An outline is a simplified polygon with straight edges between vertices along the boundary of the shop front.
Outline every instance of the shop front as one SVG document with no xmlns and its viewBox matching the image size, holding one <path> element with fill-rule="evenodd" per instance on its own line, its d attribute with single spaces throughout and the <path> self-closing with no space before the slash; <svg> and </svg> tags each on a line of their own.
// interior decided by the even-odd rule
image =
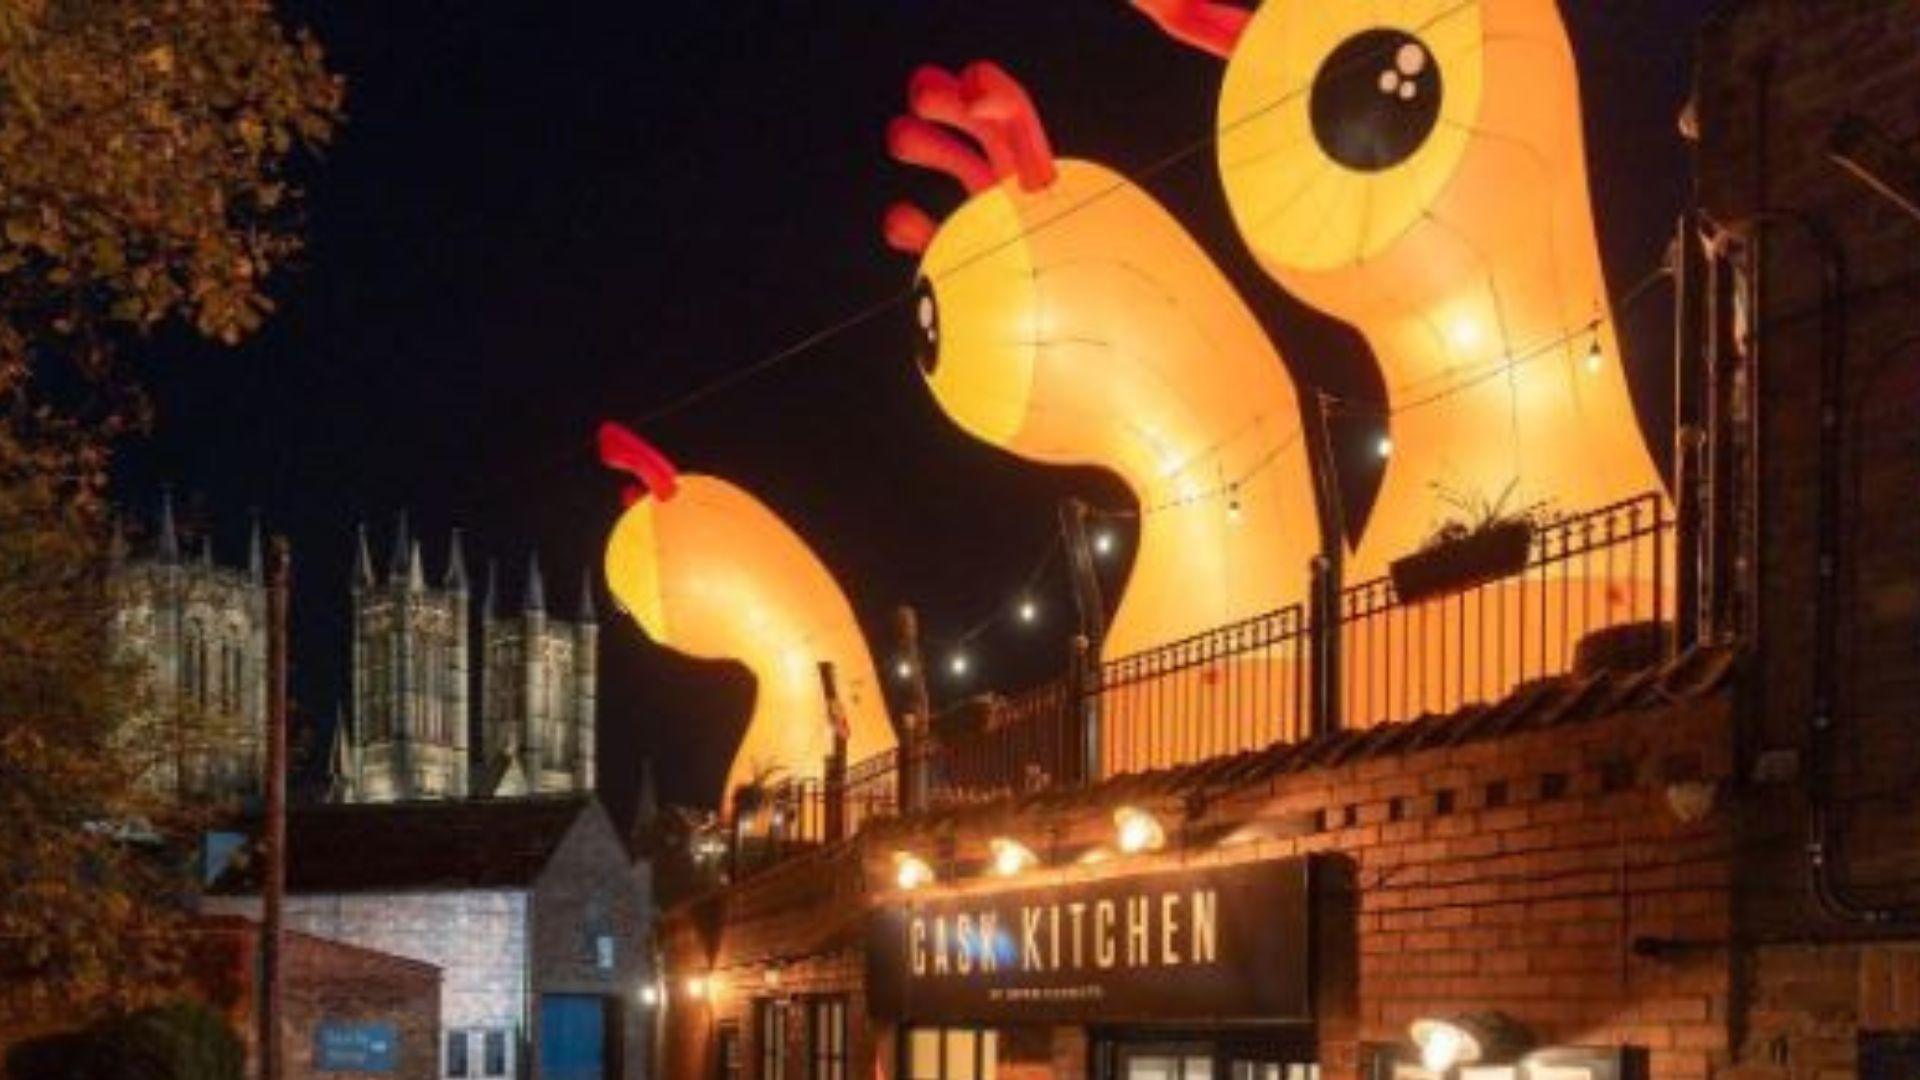
<svg viewBox="0 0 1920 1080">
<path fill-rule="evenodd" d="M 866 985 L 874 1021 L 892 1027 L 901 1080 L 1001 1080 L 1024 1076 L 1082 1074 L 1115 1080 L 1309 1080 L 1318 1076 L 1316 1012 L 1351 969 L 1352 924 L 1337 860 L 1305 857 L 1225 865 L 1188 866 L 1137 873 L 1068 872 L 1055 879 L 1003 889 L 988 885 L 938 894 L 902 893 L 872 911 L 868 929 Z"/>
</svg>

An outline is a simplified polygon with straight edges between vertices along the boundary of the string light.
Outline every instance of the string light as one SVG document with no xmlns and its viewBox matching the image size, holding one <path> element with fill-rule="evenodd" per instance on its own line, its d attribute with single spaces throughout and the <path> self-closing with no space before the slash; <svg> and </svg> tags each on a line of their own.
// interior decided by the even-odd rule
<svg viewBox="0 0 1920 1080">
<path fill-rule="evenodd" d="M 1392 439 L 1389 435 L 1383 434 L 1378 437 L 1375 447 L 1376 455 L 1383 460 L 1390 458 L 1394 448 Z"/>
<path fill-rule="evenodd" d="M 949 670 L 954 677 L 964 677 L 970 669 L 971 664 L 966 652 L 955 652 L 949 660 Z"/>
<path fill-rule="evenodd" d="M 901 659 L 896 662 L 894 670 L 897 678 L 903 681 L 912 679 L 914 669 L 912 663 L 905 659 Z"/>
<path fill-rule="evenodd" d="M 1229 487 L 1229 499 L 1226 512 L 1230 523 L 1237 524 L 1242 520 L 1243 508 L 1237 484 Z"/>
<path fill-rule="evenodd" d="M 1115 545 L 1115 541 L 1112 532 L 1105 530 L 1101 530 L 1094 535 L 1092 544 L 1095 555 L 1105 556 L 1111 553 Z"/>
<path fill-rule="evenodd" d="M 1597 374 L 1603 366 L 1604 357 L 1596 325 L 1585 360 L 1585 364 L 1587 372 Z"/>
<path fill-rule="evenodd" d="M 1017 616 L 1021 622 L 1030 625 L 1036 622 L 1038 617 L 1038 605 L 1032 598 L 1022 598 L 1017 607 Z"/>
</svg>

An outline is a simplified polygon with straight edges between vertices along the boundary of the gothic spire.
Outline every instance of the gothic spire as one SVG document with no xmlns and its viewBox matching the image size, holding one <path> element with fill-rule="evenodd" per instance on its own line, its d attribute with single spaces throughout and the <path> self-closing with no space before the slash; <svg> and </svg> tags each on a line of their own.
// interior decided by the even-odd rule
<svg viewBox="0 0 1920 1080">
<path fill-rule="evenodd" d="M 578 616 L 578 622 L 585 624 L 593 624 L 598 620 L 595 606 L 592 573 L 590 568 L 583 568 L 581 577 L 580 600 Z"/>
<path fill-rule="evenodd" d="M 425 585 L 425 578 L 421 547 L 417 539 L 410 546 L 407 576 L 407 583 L 409 591 L 416 592 L 424 591 Z"/>
<path fill-rule="evenodd" d="M 545 612 L 545 590 L 537 550 L 530 553 L 528 574 L 523 608 L 527 612 Z"/>
<path fill-rule="evenodd" d="M 410 549 L 408 524 L 406 510 L 401 510 L 398 515 L 394 542 L 386 570 L 390 583 L 398 583 L 405 580 L 408 569 Z"/>
<path fill-rule="evenodd" d="M 248 548 L 248 570 L 250 582 L 255 585 L 263 584 L 264 578 L 264 565 L 260 517 L 257 509 L 252 512 Z"/>
<path fill-rule="evenodd" d="M 170 488 L 163 488 L 161 500 L 161 518 L 158 545 L 159 554 L 162 560 L 168 562 L 178 562 L 180 551 Z"/>
<path fill-rule="evenodd" d="M 375 576 L 371 559 L 365 523 L 360 523 L 357 527 L 357 563 L 355 573 L 355 588 L 372 587 L 375 583 Z"/>
<path fill-rule="evenodd" d="M 486 578 L 482 612 L 484 618 L 490 619 L 496 616 L 498 588 L 497 573 L 497 563 L 490 558 L 487 562 Z"/>
<path fill-rule="evenodd" d="M 443 586 L 453 592 L 464 595 L 468 590 L 468 581 L 464 558 L 461 531 L 455 527 L 451 532 L 448 565 Z"/>
<path fill-rule="evenodd" d="M 353 761 L 356 753 L 352 731 L 343 707 L 337 704 L 335 722 L 332 733 L 328 766 L 331 794 L 334 801 L 347 801 L 352 795 L 351 789 L 354 773 Z"/>
</svg>

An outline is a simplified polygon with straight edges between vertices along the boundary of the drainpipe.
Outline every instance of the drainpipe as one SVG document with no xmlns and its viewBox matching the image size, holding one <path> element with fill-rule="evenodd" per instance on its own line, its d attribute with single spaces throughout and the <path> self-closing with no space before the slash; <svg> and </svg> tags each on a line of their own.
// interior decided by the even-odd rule
<svg viewBox="0 0 1920 1080">
<path fill-rule="evenodd" d="M 1820 262 L 1818 420 L 1813 680 L 1813 698 L 1806 724 L 1808 809 L 1806 826 L 1809 879 L 1816 900 L 1825 914 L 1838 921 L 1879 926 L 1920 923 L 1920 910 L 1875 907 L 1859 899 L 1840 855 L 1841 822 L 1831 791 L 1830 763 L 1835 751 L 1835 714 L 1838 706 L 1839 584 L 1841 577 L 1843 456 L 1848 273 L 1844 249 L 1834 231 L 1820 217 L 1797 210 L 1766 208 L 1736 228 L 1746 232 L 1765 224 L 1792 226 L 1812 245 Z M 1754 368 L 1766 357 L 1765 311 L 1758 293 L 1759 271 L 1754 270 Z M 1757 263 L 1760 255 L 1756 244 L 1750 257 Z"/>
</svg>

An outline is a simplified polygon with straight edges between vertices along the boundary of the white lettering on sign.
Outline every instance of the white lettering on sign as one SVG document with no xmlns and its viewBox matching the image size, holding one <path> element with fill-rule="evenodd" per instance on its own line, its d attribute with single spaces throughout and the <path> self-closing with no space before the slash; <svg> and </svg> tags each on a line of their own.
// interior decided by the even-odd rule
<svg viewBox="0 0 1920 1080">
<path fill-rule="evenodd" d="M 914 977 L 964 976 L 1012 971 L 1029 974 L 1084 970 L 1089 964 L 1096 969 L 1206 966 L 1219 963 L 1218 893 L 1210 887 L 1114 900 L 1022 905 L 1018 910 L 1019 944 L 1016 950 L 1010 936 L 1002 943 L 1001 919 L 1007 912 L 990 910 L 910 917 L 907 926 L 908 967 Z"/>
</svg>

